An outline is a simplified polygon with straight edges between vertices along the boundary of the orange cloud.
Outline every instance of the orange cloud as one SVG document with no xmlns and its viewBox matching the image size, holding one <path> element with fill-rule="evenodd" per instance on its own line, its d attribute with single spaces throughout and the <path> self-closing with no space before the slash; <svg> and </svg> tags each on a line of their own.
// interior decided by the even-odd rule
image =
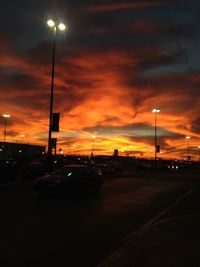
<svg viewBox="0 0 200 267">
<path fill-rule="evenodd" d="M 74 46 L 70 53 L 65 50 L 60 52 L 56 57 L 55 80 L 54 111 L 61 112 L 61 119 L 60 124 L 61 132 L 57 134 L 59 147 L 63 148 L 65 152 L 90 154 L 92 147 L 91 135 L 97 135 L 94 146 L 96 154 L 112 154 L 114 149 L 138 155 L 142 152 L 151 155 L 150 150 L 154 150 L 154 117 L 151 111 L 153 107 L 158 107 L 162 110 L 158 117 L 158 128 L 159 140 L 162 144 L 161 148 L 168 156 L 176 155 L 167 152 L 178 149 L 184 156 L 185 142 L 184 135 L 191 135 L 191 146 L 197 146 L 200 135 L 198 130 L 200 97 L 197 89 L 200 84 L 200 73 L 191 74 L 181 73 L 170 75 L 163 72 L 162 67 L 170 69 L 178 59 L 178 55 L 168 52 L 162 52 L 159 45 L 141 43 L 132 47 L 124 42 L 122 47 L 108 48 L 103 51 L 96 49 L 82 49 L 78 46 Z M 1 75 L 0 94 L 1 99 L 0 112 L 12 114 L 8 124 L 8 141 L 19 141 L 22 133 L 26 135 L 26 141 L 47 144 L 51 66 L 49 55 L 43 47 L 42 51 L 38 48 L 34 55 L 32 51 L 26 57 L 1 51 L 0 58 Z M 153 24 L 148 28 L 147 23 L 134 25 L 135 28 L 144 33 L 153 30 L 157 31 Z M 116 4 L 117 8 L 133 8 L 143 4 L 132 4 Z M 148 5 L 154 4 L 159 2 L 152 2 Z M 3 118 L 0 123 L 3 125 Z"/>
</svg>

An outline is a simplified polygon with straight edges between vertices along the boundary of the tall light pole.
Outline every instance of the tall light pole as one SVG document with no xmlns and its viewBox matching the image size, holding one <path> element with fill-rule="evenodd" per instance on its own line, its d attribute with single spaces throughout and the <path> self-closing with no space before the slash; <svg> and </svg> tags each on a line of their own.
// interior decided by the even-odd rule
<svg viewBox="0 0 200 267">
<path fill-rule="evenodd" d="M 186 138 L 187 142 L 187 160 L 189 161 L 190 160 L 189 149 L 189 142 L 191 137 L 189 136 L 184 137 Z"/>
<path fill-rule="evenodd" d="M 53 29 L 53 42 L 52 59 L 52 64 L 51 81 L 51 85 L 50 102 L 49 120 L 49 125 L 48 142 L 48 156 L 51 157 L 52 153 L 52 137 L 51 139 L 52 133 L 53 113 L 53 105 L 54 87 L 54 77 L 55 63 L 55 59 L 56 41 L 56 37 L 57 29 L 61 30 L 61 31 L 65 30 L 66 26 L 62 23 L 57 23 L 50 19 L 50 20 L 47 21 L 48 26 Z"/>
<path fill-rule="evenodd" d="M 152 114 L 153 112 L 155 116 L 154 117 L 155 122 L 154 125 L 155 131 L 154 138 L 155 152 L 154 157 L 155 161 L 155 165 L 156 167 L 157 155 L 157 147 L 158 149 L 157 142 L 157 113 L 161 112 L 160 111 L 160 109 L 156 108 L 155 107 L 152 111 Z"/>
<path fill-rule="evenodd" d="M 22 142 L 23 144 L 23 139 L 27 136 L 25 134 L 21 134 L 20 137 L 22 138 Z"/>
<path fill-rule="evenodd" d="M 92 143 L 92 154 L 91 154 L 93 157 L 94 153 L 94 141 L 96 137 L 94 134 L 92 137 L 93 142 Z"/>
<path fill-rule="evenodd" d="M 4 120 L 4 144 L 5 146 L 6 139 L 6 135 L 7 123 L 7 119 L 11 117 L 10 116 L 9 114 L 3 114 Z"/>
<path fill-rule="evenodd" d="M 77 144 L 75 142 L 73 145 L 74 151 L 74 155 L 76 155 L 76 148 Z"/>
</svg>

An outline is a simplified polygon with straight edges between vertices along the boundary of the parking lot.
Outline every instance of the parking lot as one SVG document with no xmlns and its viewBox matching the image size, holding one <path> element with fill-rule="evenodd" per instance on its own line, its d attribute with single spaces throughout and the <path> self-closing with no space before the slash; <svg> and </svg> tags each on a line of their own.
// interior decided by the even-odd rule
<svg viewBox="0 0 200 267">
<path fill-rule="evenodd" d="M 7 188 L 1 189 L 0 198 L 1 222 L 1 234 L 0 249 L 1 253 L 0 262 L 2 266 L 12 266 L 18 264 L 21 266 L 51 266 L 63 263 L 70 266 L 94 266 L 115 249 L 133 229 L 136 229 L 146 221 L 172 202 L 180 195 L 192 186 L 193 182 L 174 180 L 141 178 L 141 173 L 136 177 L 117 177 L 107 178 L 100 193 L 96 194 L 91 192 L 77 195 L 47 198 L 42 199 L 38 197 L 37 193 L 29 186 Z"/>
</svg>

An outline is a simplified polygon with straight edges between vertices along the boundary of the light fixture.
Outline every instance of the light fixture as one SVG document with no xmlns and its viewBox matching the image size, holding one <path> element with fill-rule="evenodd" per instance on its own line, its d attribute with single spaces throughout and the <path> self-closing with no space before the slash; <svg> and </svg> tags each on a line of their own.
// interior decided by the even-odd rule
<svg viewBox="0 0 200 267">
<path fill-rule="evenodd" d="M 6 118 L 10 118 L 10 115 L 8 114 L 3 114 L 3 117 Z"/>
<path fill-rule="evenodd" d="M 62 31 L 66 29 L 66 26 L 62 23 L 61 22 L 58 26 L 58 28 Z"/>
<path fill-rule="evenodd" d="M 49 19 L 47 22 L 48 26 L 50 27 L 54 27 L 55 26 L 55 22 L 53 20 Z"/>
<path fill-rule="evenodd" d="M 151 111 L 154 113 L 159 113 L 160 111 L 160 109 L 155 108 Z"/>
</svg>

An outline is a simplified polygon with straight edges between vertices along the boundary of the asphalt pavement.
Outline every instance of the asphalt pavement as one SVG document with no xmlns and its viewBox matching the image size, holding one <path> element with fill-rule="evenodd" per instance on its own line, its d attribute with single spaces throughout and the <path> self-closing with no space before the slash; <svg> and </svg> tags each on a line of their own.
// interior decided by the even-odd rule
<svg viewBox="0 0 200 267">
<path fill-rule="evenodd" d="M 192 188 L 188 193 L 183 196 L 166 210 L 165 210 L 156 217 L 146 223 L 141 227 L 135 231 L 132 232 L 118 249 L 109 256 L 104 259 L 97 267 L 133 267 L 137 266 L 144 267 L 156 267 L 165 266 L 174 267 L 172 266 L 181 267 L 185 266 L 190 267 L 196 267 L 200 266 L 200 259 L 199 255 L 200 243 L 200 187 L 197 185 Z"/>
<path fill-rule="evenodd" d="M 200 235 L 199 230 L 199 205 L 200 191 L 198 186 L 199 176 L 197 172 L 192 177 L 178 173 L 162 173 L 162 178 L 159 172 L 139 172 L 130 174 L 128 179 L 123 177 L 107 180 L 101 194 L 97 196 L 80 197 L 79 199 L 67 199 L 39 201 L 30 188 L 30 183 L 2 184 L 0 198 L 1 216 L 1 254 L 0 261 L 3 267 L 13 266 L 18 263 L 22 266 L 44 266 L 45 262 L 50 266 L 60 265 L 62 259 L 68 266 L 105 267 L 116 267 L 139 266 L 143 267 L 170 266 L 200 266 L 198 256 Z M 167 207 L 177 195 L 181 195 L 194 185 L 194 188 L 186 197 L 182 198 L 168 209 L 160 213 L 161 207 Z"/>
</svg>

